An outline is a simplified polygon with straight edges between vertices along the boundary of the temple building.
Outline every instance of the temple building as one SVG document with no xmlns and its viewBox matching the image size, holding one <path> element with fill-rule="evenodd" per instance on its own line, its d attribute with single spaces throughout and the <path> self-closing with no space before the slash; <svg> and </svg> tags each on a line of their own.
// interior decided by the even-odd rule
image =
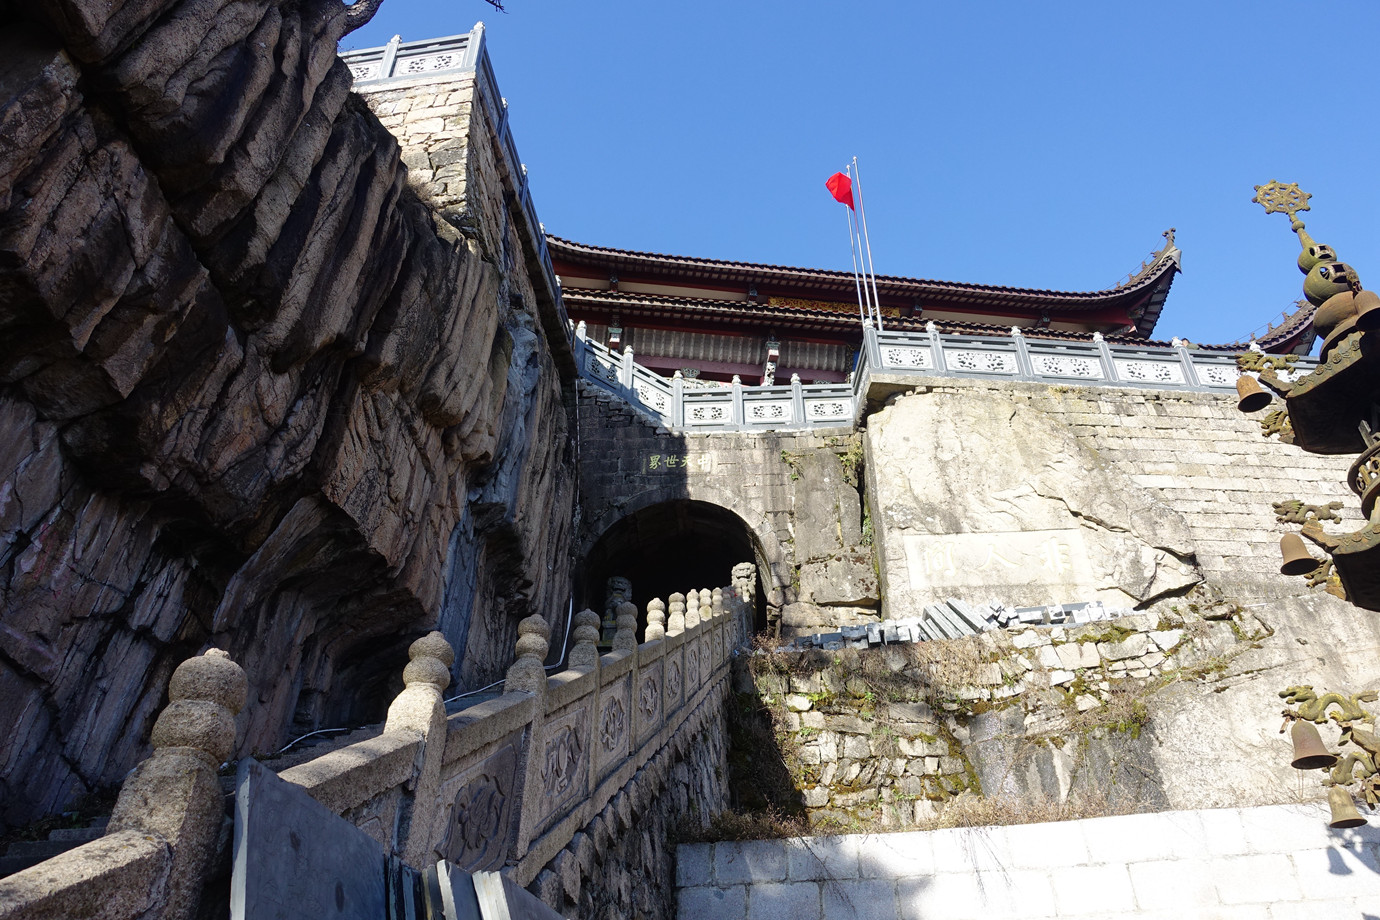
<svg viewBox="0 0 1380 920">
<path fill-rule="evenodd" d="M 804 383 L 836 383 L 848 379 L 862 340 L 856 281 L 850 272 L 668 255 L 603 247 L 547 236 L 547 243 L 571 321 L 584 321 L 589 339 L 619 352 L 631 348 L 639 364 L 668 378 L 679 371 L 685 380 L 726 383 L 736 376 L 745 384 L 784 382 L 796 374 Z M 1064 292 L 890 276 L 876 277 L 884 329 L 918 333 L 932 323 L 945 334 L 1008 336 L 1018 326 L 1028 338 L 1087 342 L 1095 332 L 1114 345 L 1167 345 L 1152 338 L 1182 256 L 1170 230 L 1163 246 L 1113 288 L 1087 292 Z M 1306 354 L 1312 345 L 1311 308 L 1299 311 L 1256 343 L 1267 351 Z M 1242 342 L 1222 347 L 1240 350 Z"/>
</svg>

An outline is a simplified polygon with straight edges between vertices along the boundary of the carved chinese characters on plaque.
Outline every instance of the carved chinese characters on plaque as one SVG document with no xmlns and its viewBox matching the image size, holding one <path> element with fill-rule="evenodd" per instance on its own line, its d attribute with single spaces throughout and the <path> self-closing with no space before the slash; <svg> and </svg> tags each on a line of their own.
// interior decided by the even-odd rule
<svg viewBox="0 0 1380 920">
<path fill-rule="evenodd" d="M 906 534 L 903 538 L 910 584 L 915 591 L 975 585 L 1075 585 L 1089 569 L 1081 530 L 1067 529 L 1000 533 L 926 534 Z"/>
<path fill-rule="evenodd" d="M 453 798 L 447 826 L 436 849 L 436 855 L 449 861 L 470 872 L 500 868 L 504 864 L 512 821 L 513 805 L 511 788 L 517 769 L 517 753 L 510 743 L 455 780 L 460 784 Z"/>
</svg>

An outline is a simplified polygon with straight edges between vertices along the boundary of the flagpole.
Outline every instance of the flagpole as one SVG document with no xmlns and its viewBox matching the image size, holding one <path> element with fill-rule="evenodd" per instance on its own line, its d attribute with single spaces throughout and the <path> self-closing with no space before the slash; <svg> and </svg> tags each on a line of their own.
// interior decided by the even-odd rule
<svg viewBox="0 0 1380 920">
<path fill-rule="evenodd" d="M 852 160 L 853 178 L 857 186 L 858 196 L 858 210 L 861 223 L 863 240 L 866 251 L 867 263 L 867 269 L 871 271 L 873 300 L 876 305 L 878 331 L 882 331 L 882 323 L 879 296 L 877 291 L 875 269 L 873 265 L 870 247 L 870 238 L 868 234 L 865 215 L 865 209 L 857 157 Z"/>
<path fill-rule="evenodd" d="M 846 218 L 850 240 L 850 249 L 853 261 L 853 269 L 860 313 L 860 320 L 866 323 L 864 312 L 863 289 L 859 276 L 857 244 L 854 237 L 853 226 L 852 209 L 845 206 Z"/>
<path fill-rule="evenodd" d="M 868 286 L 866 262 L 862 260 L 862 294 L 863 300 L 866 305 L 866 322 L 876 325 L 876 306 L 873 299 L 872 292 Z M 855 242 L 858 251 L 862 249 L 863 239 L 855 207 L 849 207 L 850 244 Z M 846 165 L 845 170 L 850 186 L 850 200 L 852 196 L 851 190 L 853 181 L 851 166 Z"/>
</svg>

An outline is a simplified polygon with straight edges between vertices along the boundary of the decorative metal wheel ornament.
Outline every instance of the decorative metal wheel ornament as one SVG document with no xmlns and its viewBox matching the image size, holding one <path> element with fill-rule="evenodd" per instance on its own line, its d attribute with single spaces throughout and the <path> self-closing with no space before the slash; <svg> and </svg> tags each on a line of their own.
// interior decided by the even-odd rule
<svg viewBox="0 0 1380 920">
<path fill-rule="evenodd" d="M 1256 194 L 1251 201 L 1261 204 L 1267 213 L 1284 212 L 1293 220 L 1296 212 L 1311 210 L 1308 201 L 1311 197 L 1311 193 L 1303 192 L 1296 183 L 1286 184 L 1273 180 L 1267 184 L 1254 187 Z"/>
</svg>

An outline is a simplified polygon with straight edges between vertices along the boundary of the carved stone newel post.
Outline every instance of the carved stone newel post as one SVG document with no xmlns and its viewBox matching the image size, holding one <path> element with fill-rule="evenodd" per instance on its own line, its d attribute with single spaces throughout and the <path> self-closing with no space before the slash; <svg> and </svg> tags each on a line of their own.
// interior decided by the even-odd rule
<svg viewBox="0 0 1380 920">
<path fill-rule="evenodd" d="M 236 731 L 233 719 L 246 703 L 247 675 L 223 650 L 214 649 L 183 662 L 175 671 L 169 685 L 170 702 L 157 719 L 152 732 L 153 755 L 139 766 L 123 785 L 106 834 L 130 831 L 156 835 L 166 840 L 172 851 L 163 918 L 178 920 L 194 915 L 204 881 L 203 877 L 222 824 L 224 808 L 217 770 L 234 752 Z"/>
<path fill-rule="evenodd" d="M 647 625 L 645 631 L 645 641 L 652 641 L 662 639 L 666 636 L 665 620 L 666 616 L 664 603 L 658 598 L 654 598 L 648 603 L 647 614 Z"/>
<path fill-rule="evenodd" d="M 504 693 L 528 691 L 543 696 L 547 687 L 545 669 L 543 663 L 549 648 L 550 627 L 541 616 L 533 614 L 520 621 L 518 625 L 519 638 L 516 643 L 517 660 L 510 666 L 505 676 Z"/>
<path fill-rule="evenodd" d="M 667 635 L 675 635 L 682 633 L 686 629 L 685 610 L 685 595 L 678 593 L 672 593 L 669 597 L 670 604 L 667 625 Z"/>
<path fill-rule="evenodd" d="M 446 716 L 443 693 L 450 683 L 450 668 L 455 659 L 454 651 L 441 633 L 434 631 L 413 642 L 409 648 L 409 661 L 403 672 L 405 688 L 390 705 L 385 726 L 386 733 L 411 732 L 421 735 L 423 749 L 416 768 L 411 807 L 405 808 L 399 827 L 398 839 L 403 860 L 415 868 L 422 868 L 427 864 L 432 847 L 433 826 L 439 810 L 436 806 L 446 739 Z"/>
<path fill-rule="evenodd" d="M 588 608 L 576 614 L 574 618 L 575 627 L 573 635 L 575 643 L 569 655 L 569 668 L 597 667 L 600 659 L 598 648 L 601 621 L 598 614 Z"/>
<path fill-rule="evenodd" d="M 618 605 L 617 630 L 613 645 L 615 651 L 622 650 L 634 651 L 637 647 L 636 630 L 637 613 L 635 605 L 629 602 L 623 602 Z"/>
</svg>

